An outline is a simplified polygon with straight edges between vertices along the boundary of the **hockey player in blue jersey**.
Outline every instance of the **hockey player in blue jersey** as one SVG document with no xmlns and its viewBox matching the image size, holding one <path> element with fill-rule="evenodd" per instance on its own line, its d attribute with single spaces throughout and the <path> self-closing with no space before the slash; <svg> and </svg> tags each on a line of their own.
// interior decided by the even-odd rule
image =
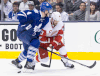
<svg viewBox="0 0 100 76">
<path fill-rule="evenodd" d="M 52 6 L 47 2 L 43 2 L 41 5 L 41 9 L 39 13 L 39 11 L 27 10 L 23 12 L 21 12 L 18 14 L 18 18 L 20 23 L 18 27 L 17 34 L 18 38 L 23 42 L 24 49 L 25 50 L 21 52 L 18 58 L 12 61 L 12 65 L 13 63 L 16 67 L 21 69 L 22 67 L 23 66 L 19 63 L 21 62 L 26 59 L 27 59 L 26 63 L 24 67 L 24 68 L 29 69 L 30 69 L 34 70 L 35 64 L 34 58 L 36 53 L 38 50 L 40 44 L 39 40 L 39 36 L 41 32 L 41 28 L 42 30 L 49 21 L 49 17 L 48 16 L 49 12 L 52 8 Z"/>
</svg>

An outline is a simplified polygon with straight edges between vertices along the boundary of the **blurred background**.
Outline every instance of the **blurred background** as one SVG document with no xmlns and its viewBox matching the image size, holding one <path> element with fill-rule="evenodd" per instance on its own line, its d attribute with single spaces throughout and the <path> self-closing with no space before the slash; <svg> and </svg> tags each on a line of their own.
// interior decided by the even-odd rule
<svg viewBox="0 0 100 76">
<path fill-rule="evenodd" d="M 100 0 L 0 0 L 0 21 L 18 21 L 17 18 L 17 16 L 18 12 L 28 10 L 30 10 L 28 3 L 29 1 L 33 1 L 35 3 L 33 4 L 34 6 L 33 10 L 40 10 L 40 6 L 42 2 L 46 1 L 50 3 L 51 4 L 53 8 L 51 12 L 51 13 L 56 11 L 60 12 L 62 17 L 62 21 L 100 21 Z"/>
</svg>

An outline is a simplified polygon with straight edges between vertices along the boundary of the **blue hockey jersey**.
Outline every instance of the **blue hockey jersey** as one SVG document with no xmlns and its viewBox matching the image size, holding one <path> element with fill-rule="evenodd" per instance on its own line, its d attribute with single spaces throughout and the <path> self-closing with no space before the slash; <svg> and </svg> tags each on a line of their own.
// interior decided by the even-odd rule
<svg viewBox="0 0 100 76">
<path fill-rule="evenodd" d="M 49 17 L 41 18 L 41 14 L 40 11 L 29 10 L 25 10 L 27 11 L 21 12 L 18 14 L 18 19 L 20 23 L 18 27 L 17 34 L 18 36 L 21 32 L 26 31 L 28 31 L 29 34 L 33 36 L 39 36 L 42 28 L 44 28 L 44 27 L 49 21 Z"/>
</svg>

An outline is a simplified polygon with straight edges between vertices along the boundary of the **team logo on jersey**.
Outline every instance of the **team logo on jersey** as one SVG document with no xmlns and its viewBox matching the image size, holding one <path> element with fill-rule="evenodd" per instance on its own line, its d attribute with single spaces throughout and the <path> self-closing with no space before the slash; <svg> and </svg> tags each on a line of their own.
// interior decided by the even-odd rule
<svg viewBox="0 0 100 76">
<path fill-rule="evenodd" d="M 41 54 L 44 55 L 45 55 L 45 53 Z"/>
<path fill-rule="evenodd" d="M 49 6 L 48 2 L 46 5 L 47 6 Z"/>
</svg>

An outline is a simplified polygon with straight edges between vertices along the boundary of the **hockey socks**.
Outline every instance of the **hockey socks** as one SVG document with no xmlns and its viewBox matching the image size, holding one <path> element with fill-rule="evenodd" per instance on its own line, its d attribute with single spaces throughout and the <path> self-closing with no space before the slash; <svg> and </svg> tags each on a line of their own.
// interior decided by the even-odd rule
<svg viewBox="0 0 100 76">
<path fill-rule="evenodd" d="M 27 51 L 25 50 L 21 52 L 18 58 L 18 62 L 20 63 L 21 62 L 27 58 Z"/>
<path fill-rule="evenodd" d="M 28 48 L 27 57 L 27 61 L 32 62 L 34 58 L 36 53 L 38 50 L 37 48 L 31 46 Z"/>
</svg>

